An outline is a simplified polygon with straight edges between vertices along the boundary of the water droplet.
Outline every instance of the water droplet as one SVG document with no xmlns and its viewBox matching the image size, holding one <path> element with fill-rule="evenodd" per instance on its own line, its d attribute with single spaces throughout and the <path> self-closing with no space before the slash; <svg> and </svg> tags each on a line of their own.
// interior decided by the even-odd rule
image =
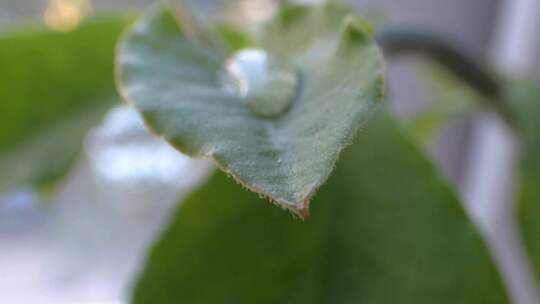
<svg viewBox="0 0 540 304">
<path fill-rule="evenodd" d="M 236 53 L 226 61 L 221 77 L 221 87 L 227 93 L 239 96 L 244 103 L 256 114 L 265 117 L 276 117 L 282 115 L 287 111 L 294 100 L 297 94 L 299 86 L 299 74 L 293 64 L 281 58 L 275 58 L 262 49 L 245 49 Z"/>
</svg>

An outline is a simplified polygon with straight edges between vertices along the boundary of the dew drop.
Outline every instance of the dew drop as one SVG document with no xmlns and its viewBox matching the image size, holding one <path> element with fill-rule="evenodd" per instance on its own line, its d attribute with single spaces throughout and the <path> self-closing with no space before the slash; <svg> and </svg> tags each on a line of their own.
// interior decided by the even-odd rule
<svg viewBox="0 0 540 304">
<path fill-rule="evenodd" d="M 297 95 L 300 83 L 299 78 L 299 74 L 294 65 L 286 60 L 275 58 L 262 49 L 251 48 L 238 51 L 226 61 L 220 79 L 221 87 L 226 93 L 238 96 L 246 106 L 248 106 L 255 114 L 265 117 L 277 117 L 285 113 L 290 107 Z"/>
</svg>

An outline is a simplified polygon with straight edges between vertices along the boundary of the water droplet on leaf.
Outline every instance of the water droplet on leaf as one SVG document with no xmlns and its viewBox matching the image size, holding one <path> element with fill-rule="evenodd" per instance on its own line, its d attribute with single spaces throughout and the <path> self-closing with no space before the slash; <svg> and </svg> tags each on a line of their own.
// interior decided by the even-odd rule
<svg viewBox="0 0 540 304">
<path fill-rule="evenodd" d="M 298 92 L 299 86 L 299 74 L 294 65 L 286 60 L 269 55 L 265 50 L 251 48 L 253 49 L 245 49 L 237 52 L 226 61 L 221 77 L 221 87 L 226 93 L 237 95 L 255 114 L 265 117 L 276 117 L 285 113 L 293 102 Z"/>
</svg>

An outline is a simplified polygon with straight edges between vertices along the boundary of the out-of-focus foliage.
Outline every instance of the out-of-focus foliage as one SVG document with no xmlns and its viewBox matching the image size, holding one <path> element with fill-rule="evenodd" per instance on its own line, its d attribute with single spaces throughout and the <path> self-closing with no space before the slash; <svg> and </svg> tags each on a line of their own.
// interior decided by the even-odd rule
<svg viewBox="0 0 540 304">
<path fill-rule="evenodd" d="M 423 66 L 423 78 L 428 86 L 433 97 L 433 101 L 431 105 L 415 114 L 407 120 L 406 125 L 413 134 L 422 142 L 427 143 L 431 141 L 440 134 L 446 124 L 452 120 L 462 116 L 475 108 L 476 102 L 482 98 L 459 80 L 438 68 L 428 64 Z"/>
<path fill-rule="evenodd" d="M 336 171 L 314 200 L 312 217 L 304 222 L 292 219 L 290 215 L 261 201 L 256 195 L 242 189 L 220 172 L 181 205 L 171 224 L 152 251 L 134 294 L 133 303 L 354 303 L 403 304 L 508 303 L 497 272 L 488 253 L 475 228 L 468 220 L 455 194 L 417 147 L 403 132 L 403 127 L 384 114 L 378 114 L 341 158 Z"/>
<path fill-rule="evenodd" d="M 48 184 L 64 174 L 79 150 L 83 138 L 88 129 L 97 123 L 106 109 L 117 100 L 113 78 L 114 46 L 121 30 L 127 23 L 126 18 L 100 18 L 83 23 L 78 29 L 68 33 L 62 33 L 45 30 L 22 30 L 0 36 L 0 83 L 0 170 L 0 191 L 5 191 L 17 186 L 35 183 L 40 186 Z"/>
<path fill-rule="evenodd" d="M 135 105 L 155 132 L 163 136 L 173 145 L 186 154 L 199 157 L 212 157 L 222 169 L 248 188 L 271 199 L 283 207 L 304 218 L 308 214 L 309 201 L 318 187 L 326 181 L 343 147 L 348 144 L 382 97 L 383 83 L 383 56 L 372 38 L 367 21 L 353 14 L 352 10 L 332 4 L 317 6 L 283 6 L 258 43 L 273 56 L 295 68 L 300 78 L 290 109 L 279 117 L 264 117 L 259 114 L 267 112 L 266 105 L 258 102 L 252 105 L 241 97 L 224 91 L 218 81 L 228 54 L 223 55 L 213 49 L 197 43 L 183 31 L 167 8 L 157 8 L 149 13 L 131 30 L 122 43 L 118 53 L 119 87 L 124 97 Z M 280 101 L 283 86 L 268 88 L 265 92 L 272 105 Z"/>
<path fill-rule="evenodd" d="M 521 159 L 518 183 L 520 186 L 518 194 L 518 219 L 525 246 L 531 259 L 537 274 L 537 281 L 540 282 L 540 164 L 540 87 L 535 83 L 531 81 L 519 81 L 507 83 L 505 99 L 513 111 L 513 116 L 521 143 Z"/>
</svg>

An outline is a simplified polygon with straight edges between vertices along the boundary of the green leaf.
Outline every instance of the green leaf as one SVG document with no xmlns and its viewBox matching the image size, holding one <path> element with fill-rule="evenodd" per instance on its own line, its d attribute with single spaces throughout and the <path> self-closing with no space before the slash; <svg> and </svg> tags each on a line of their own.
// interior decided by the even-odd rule
<svg viewBox="0 0 540 304">
<path fill-rule="evenodd" d="M 0 192 L 5 191 L 17 186 L 36 183 L 40 186 L 47 184 L 64 174 L 79 150 L 84 134 L 99 121 L 101 114 L 117 100 L 113 76 L 114 48 L 115 42 L 121 30 L 127 23 L 125 18 L 100 18 L 85 23 L 76 30 L 68 33 L 61 33 L 44 30 L 31 30 L 19 31 L 0 37 L 0 66 L 2 66 L 0 93 L 0 172 L 4 172 L 0 178 Z"/>
<path fill-rule="evenodd" d="M 124 38 L 120 45 L 117 60 L 119 89 L 125 99 L 131 102 L 142 114 L 150 128 L 184 153 L 192 156 L 213 158 L 220 168 L 250 190 L 267 197 L 301 217 L 307 216 L 310 198 L 329 176 L 343 147 L 348 144 L 382 97 L 383 83 L 383 59 L 380 51 L 370 36 L 367 23 L 346 9 L 333 5 L 323 6 L 286 6 L 269 26 L 263 39 L 255 40 L 259 46 L 264 46 L 279 67 L 276 78 L 260 91 L 260 96 L 249 100 L 223 90 L 220 83 L 226 58 L 232 54 L 222 54 L 187 36 L 166 7 L 160 7 L 147 13 Z"/>
<path fill-rule="evenodd" d="M 533 82 L 529 81 L 517 81 L 506 84 L 506 94 L 505 98 L 508 104 L 513 111 L 513 116 L 521 142 L 521 157 L 519 181 L 520 187 L 518 196 L 519 202 L 517 209 L 518 215 L 518 221 L 527 252 L 530 257 L 535 270 L 538 282 L 540 282 L 540 164 L 540 86 Z"/>
<path fill-rule="evenodd" d="M 133 296 L 133 303 L 266 303 L 307 303 L 448 304 L 489 304 L 508 303 L 501 281 L 490 257 L 474 226 L 467 218 L 455 194 L 413 142 L 402 132 L 403 128 L 384 115 L 377 115 L 351 148 L 345 151 L 335 173 L 315 199 L 312 218 L 304 222 L 295 220 L 283 211 L 261 203 L 257 196 L 240 188 L 220 172 L 183 203 L 166 231 L 152 250 Z"/>
</svg>

